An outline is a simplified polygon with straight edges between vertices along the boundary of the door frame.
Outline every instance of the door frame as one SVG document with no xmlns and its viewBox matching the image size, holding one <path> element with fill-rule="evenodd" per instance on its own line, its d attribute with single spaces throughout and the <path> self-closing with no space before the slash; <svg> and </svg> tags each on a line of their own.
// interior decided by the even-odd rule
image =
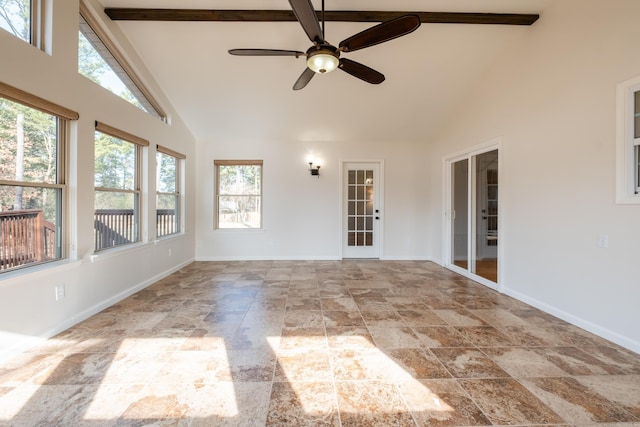
<svg viewBox="0 0 640 427">
<path fill-rule="evenodd" d="M 338 213 L 339 217 L 339 239 L 338 239 L 340 259 L 349 259 L 344 257 L 344 244 L 346 224 L 346 202 L 345 204 L 346 195 L 345 180 L 344 180 L 346 164 L 354 163 L 369 164 L 377 164 L 379 175 L 378 180 L 379 184 L 375 187 L 375 196 L 376 203 L 380 212 L 380 220 L 378 220 L 378 226 L 377 235 L 373 235 L 377 242 L 376 248 L 377 256 L 374 258 L 366 258 L 369 259 L 383 259 L 384 237 L 384 222 L 385 218 L 384 199 L 384 160 L 378 159 L 369 160 L 355 159 L 340 159 L 339 189 L 339 201 L 338 205 L 339 209 Z"/>
<path fill-rule="evenodd" d="M 443 239 L 443 263 L 444 267 L 484 285 L 491 288 L 502 292 L 504 280 L 504 213 L 503 202 L 504 182 L 502 171 L 503 167 L 502 154 L 502 138 L 498 137 L 487 142 L 443 157 L 443 204 L 444 216 Z M 475 249 L 477 224 L 475 220 L 477 215 L 477 193 L 472 185 L 475 168 L 473 157 L 494 150 L 498 150 L 498 231 L 497 265 L 498 273 L 498 284 L 454 264 L 452 257 L 453 242 L 452 193 L 452 165 L 456 162 L 465 159 L 469 160 L 469 181 L 468 225 L 467 229 L 469 234 L 467 254 L 468 266 L 475 270 L 476 248 Z"/>
</svg>

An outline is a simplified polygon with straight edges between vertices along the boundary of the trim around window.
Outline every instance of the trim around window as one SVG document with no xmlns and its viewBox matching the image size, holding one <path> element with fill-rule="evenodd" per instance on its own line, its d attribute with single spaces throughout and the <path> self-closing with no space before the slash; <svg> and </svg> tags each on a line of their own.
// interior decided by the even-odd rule
<svg viewBox="0 0 640 427">
<path fill-rule="evenodd" d="M 76 112 L 39 97 L 4 83 L 0 82 L 0 97 L 2 97 L 52 115 L 69 120 L 78 120 L 80 115 Z"/>
<path fill-rule="evenodd" d="M 616 143 L 617 147 L 616 160 L 616 204 L 640 204 L 640 166 L 639 162 L 640 142 L 640 94 L 640 76 L 634 78 L 618 84 L 616 91 Z"/>
<path fill-rule="evenodd" d="M 109 66 L 110 66 L 148 113 L 158 117 L 163 121 L 167 122 L 167 115 L 158 102 L 127 60 L 125 56 L 110 38 L 98 20 L 84 1 L 80 1 L 80 27 L 87 26 L 86 31 L 93 34 L 89 37 L 85 34 L 86 38 L 91 38 L 90 43 L 101 44 L 104 48 L 99 50 L 94 46 L 98 52 Z"/>
<path fill-rule="evenodd" d="M 263 160 L 214 160 L 215 178 L 215 198 L 214 229 L 220 229 L 253 230 L 262 228 L 262 182 Z"/>
</svg>

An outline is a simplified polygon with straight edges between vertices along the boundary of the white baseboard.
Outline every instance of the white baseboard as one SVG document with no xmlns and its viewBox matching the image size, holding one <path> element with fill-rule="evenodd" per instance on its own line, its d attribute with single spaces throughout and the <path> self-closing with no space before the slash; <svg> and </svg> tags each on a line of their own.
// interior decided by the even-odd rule
<svg viewBox="0 0 640 427">
<path fill-rule="evenodd" d="M 332 256 L 280 256 L 229 256 L 196 256 L 195 261 L 219 261 L 217 262 L 224 261 L 331 261 L 340 260 L 340 258 Z"/>
<path fill-rule="evenodd" d="M 538 300 L 527 295 L 505 287 L 503 293 L 541 310 L 574 325 L 634 352 L 640 354 L 640 342 L 634 340 L 628 337 L 619 334 L 608 329 L 566 312 L 553 306 Z"/>
<path fill-rule="evenodd" d="M 0 353 L 0 363 L 18 354 L 36 346 L 42 343 L 48 339 L 81 322 L 130 296 L 192 263 L 195 259 L 189 259 L 148 279 L 97 304 L 61 322 L 53 327 L 43 331 L 35 336 L 31 336 L 18 339 L 16 343 L 9 348 Z"/>
</svg>

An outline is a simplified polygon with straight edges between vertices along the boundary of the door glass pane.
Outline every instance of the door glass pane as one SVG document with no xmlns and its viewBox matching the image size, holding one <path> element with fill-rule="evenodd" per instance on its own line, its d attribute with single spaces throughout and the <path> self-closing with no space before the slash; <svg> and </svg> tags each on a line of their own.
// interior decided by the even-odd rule
<svg viewBox="0 0 640 427">
<path fill-rule="evenodd" d="M 347 224 L 348 228 L 347 233 L 348 238 L 347 241 L 348 246 L 373 246 L 373 233 L 369 231 L 373 229 L 373 197 L 374 193 L 373 184 L 373 170 L 349 170 L 348 177 L 349 184 L 348 189 L 347 212 Z"/>
<path fill-rule="evenodd" d="M 634 93 L 634 138 L 640 138 L 640 91 Z"/>
<path fill-rule="evenodd" d="M 476 166 L 475 170 L 476 206 L 476 246 L 475 269 L 474 273 L 487 279 L 497 283 L 497 257 L 498 235 L 498 151 L 496 150 L 475 156 Z"/>
<path fill-rule="evenodd" d="M 452 243 L 452 258 L 453 264 L 466 269 L 468 268 L 468 211 L 469 207 L 468 203 L 469 195 L 468 184 L 469 160 L 465 159 L 454 163 L 452 167 Z"/>
</svg>

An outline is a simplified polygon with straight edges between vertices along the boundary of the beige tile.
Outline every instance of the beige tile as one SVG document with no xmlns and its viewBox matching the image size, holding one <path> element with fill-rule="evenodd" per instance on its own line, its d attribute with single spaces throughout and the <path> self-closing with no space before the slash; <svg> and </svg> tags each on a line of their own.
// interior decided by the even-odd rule
<svg viewBox="0 0 640 427">
<path fill-rule="evenodd" d="M 455 378 L 493 378 L 510 377 L 508 373 L 503 370 L 499 366 L 483 353 L 477 349 L 473 348 L 432 348 L 431 350 Z"/>
<path fill-rule="evenodd" d="M 549 408 L 518 382 L 509 378 L 492 379 L 458 380 L 474 401 L 492 423 L 499 425 L 528 424 L 561 424 L 565 421 Z"/>
<path fill-rule="evenodd" d="M 329 352 L 324 350 L 314 350 L 302 351 L 296 350 L 290 352 L 282 351 L 278 354 L 275 369 L 274 381 L 283 382 L 302 382 L 306 381 L 319 382 L 333 381 L 333 374 Z"/>
<path fill-rule="evenodd" d="M 567 373 L 551 362 L 543 355 L 531 349 L 520 347 L 498 347 L 494 348 L 482 348 L 481 351 L 491 358 L 499 366 L 515 378 L 550 377 L 566 376 Z"/>
<path fill-rule="evenodd" d="M 358 381 L 356 382 L 336 382 L 336 389 L 341 421 L 343 427 L 352 426 L 362 427 L 371 426 L 414 426 L 415 423 L 407 405 L 402 398 L 400 392 L 394 383 L 374 381 Z"/>
<path fill-rule="evenodd" d="M 640 427 L 640 356 L 434 264 L 420 261 L 347 260 L 343 261 L 286 261 L 196 262 L 0 366 L 0 425 L 153 426 L 376 425 L 474 426 L 491 424 L 575 426 Z"/>
<path fill-rule="evenodd" d="M 336 395 L 333 382 L 273 382 L 269 410 L 266 423 L 267 426 L 289 426 L 296 427 L 307 426 L 311 427 L 320 426 L 340 426 Z"/>
<path fill-rule="evenodd" d="M 398 387 L 406 403 L 418 426 L 483 426 L 492 425 L 489 420 L 468 396 L 464 389 L 454 380 L 413 380 L 399 383 Z"/>
<path fill-rule="evenodd" d="M 378 348 L 388 349 L 397 348 L 416 348 L 420 347 L 420 341 L 411 328 L 407 327 L 387 327 L 369 326 L 369 330 Z"/>
<path fill-rule="evenodd" d="M 572 423 L 578 422 L 582 423 L 595 422 L 601 423 L 608 422 L 625 422 L 638 420 L 631 414 L 574 378 L 566 377 L 562 378 L 539 378 L 522 380 L 522 383 L 547 405 L 566 420 Z"/>
<path fill-rule="evenodd" d="M 421 346 L 428 348 L 441 347 L 468 347 L 472 345 L 470 341 L 469 341 L 452 327 L 444 326 L 431 326 L 429 327 L 413 327 L 413 329 L 420 342 Z"/>
</svg>

